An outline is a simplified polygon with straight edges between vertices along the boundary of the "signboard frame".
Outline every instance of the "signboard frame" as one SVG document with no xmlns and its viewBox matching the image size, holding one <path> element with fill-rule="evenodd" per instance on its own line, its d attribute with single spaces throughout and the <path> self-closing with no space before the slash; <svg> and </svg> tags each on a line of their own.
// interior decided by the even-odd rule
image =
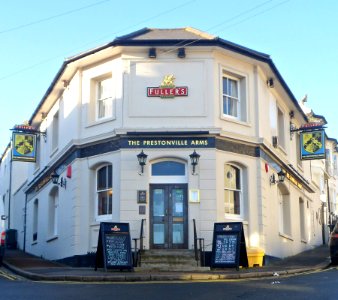
<svg viewBox="0 0 338 300">
<path fill-rule="evenodd" d="M 242 222 L 228 222 L 226 223 L 214 223 L 213 239 L 212 246 L 211 264 L 211 268 L 235 268 L 238 270 L 240 266 L 244 267 L 248 267 L 248 260 L 247 256 L 245 239 Z"/>
<path fill-rule="evenodd" d="M 31 133 L 19 132 L 15 131 L 17 132 L 13 132 L 12 137 L 13 144 L 12 149 L 12 160 L 15 161 L 32 162 L 36 163 L 37 147 L 37 138 L 35 133 Z"/>
<path fill-rule="evenodd" d="M 133 260 L 132 253 L 130 232 L 129 227 L 129 223 L 105 222 L 101 222 L 100 225 L 97 250 L 96 254 L 95 271 L 96 271 L 98 267 L 104 267 L 105 271 L 109 269 L 117 269 L 121 270 L 125 269 L 129 270 L 133 270 Z"/>
<path fill-rule="evenodd" d="M 301 132 L 300 135 L 300 150 L 301 160 L 325 159 L 326 155 L 325 146 L 325 132 L 322 128 L 322 130 L 306 130 Z M 311 151 L 305 147 L 309 147 L 312 146 Z M 305 140 L 305 135 L 307 135 L 306 139 Z M 312 148 L 317 147 L 314 149 Z M 313 140 L 313 142 L 310 141 Z"/>
</svg>

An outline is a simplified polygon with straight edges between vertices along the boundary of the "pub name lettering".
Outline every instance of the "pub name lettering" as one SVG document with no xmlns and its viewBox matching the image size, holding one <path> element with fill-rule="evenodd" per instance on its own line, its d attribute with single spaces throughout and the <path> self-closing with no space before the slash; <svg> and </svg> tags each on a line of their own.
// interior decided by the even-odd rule
<svg viewBox="0 0 338 300">
<path fill-rule="evenodd" d="M 139 147 L 146 146 L 208 146 L 208 140 L 206 139 L 204 140 L 128 140 L 128 146 L 141 146 Z"/>
</svg>

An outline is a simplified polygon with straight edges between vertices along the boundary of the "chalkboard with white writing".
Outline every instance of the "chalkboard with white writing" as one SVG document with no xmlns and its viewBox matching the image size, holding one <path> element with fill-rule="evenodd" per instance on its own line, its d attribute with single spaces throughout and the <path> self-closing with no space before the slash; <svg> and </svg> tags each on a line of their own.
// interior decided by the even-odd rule
<svg viewBox="0 0 338 300">
<path fill-rule="evenodd" d="M 211 268 L 217 268 L 234 267 L 238 268 L 240 264 L 241 265 L 247 268 L 247 258 L 245 241 L 242 223 L 240 222 L 234 222 L 230 223 L 214 223 L 214 228 L 212 253 Z"/>
<path fill-rule="evenodd" d="M 133 270 L 133 265 L 131 247 L 131 242 L 129 228 L 129 223 L 113 223 L 103 222 L 100 224 L 100 228 L 98 244 L 96 260 L 96 265 L 95 270 L 97 270 L 97 267 L 103 267 L 107 270 L 108 269 L 126 269 Z"/>
</svg>

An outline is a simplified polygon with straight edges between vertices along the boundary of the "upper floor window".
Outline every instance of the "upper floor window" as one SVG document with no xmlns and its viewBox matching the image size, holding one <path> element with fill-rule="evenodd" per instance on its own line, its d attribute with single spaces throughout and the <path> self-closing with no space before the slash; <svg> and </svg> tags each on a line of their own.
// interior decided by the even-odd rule
<svg viewBox="0 0 338 300">
<path fill-rule="evenodd" d="M 59 201 L 59 197 L 58 188 L 54 188 L 49 197 L 49 203 L 48 220 L 49 224 L 48 225 L 48 231 L 49 237 L 53 237 L 57 235 L 58 233 L 58 215 Z"/>
<path fill-rule="evenodd" d="M 97 201 L 97 215 L 98 217 L 102 216 L 111 215 L 112 213 L 112 197 L 113 193 L 112 186 L 112 165 L 107 165 L 98 169 L 96 173 L 97 183 L 96 187 Z"/>
<path fill-rule="evenodd" d="M 40 166 L 41 156 L 41 147 L 40 138 L 41 137 L 37 136 L 36 143 L 36 156 L 35 167 L 37 170 Z"/>
<path fill-rule="evenodd" d="M 300 140 L 300 136 L 299 134 L 295 135 L 297 136 L 296 143 L 296 159 L 298 166 L 302 167 L 301 153 Z"/>
<path fill-rule="evenodd" d="M 338 173 L 338 162 L 337 157 L 335 154 L 333 157 L 333 161 L 334 175 L 336 175 L 337 177 Z"/>
<path fill-rule="evenodd" d="M 58 145 L 59 137 L 59 112 L 56 112 L 53 117 L 52 126 L 52 150 L 53 150 L 57 149 Z"/>
<path fill-rule="evenodd" d="M 234 78 L 223 76 L 223 114 L 232 116 L 236 118 L 240 117 L 239 116 L 239 105 L 240 101 L 239 94 L 239 84 L 238 80 L 234 79 Z"/>
<path fill-rule="evenodd" d="M 241 170 L 233 165 L 226 164 L 224 167 L 224 204 L 225 214 L 230 214 L 241 215 L 241 199 L 242 195 L 241 182 Z"/>
<path fill-rule="evenodd" d="M 280 108 L 278 106 L 277 109 L 277 126 L 278 140 L 278 144 L 283 148 L 285 148 L 285 131 L 284 118 L 284 114 Z"/>
<path fill-rule="evenodd" d="M 223 71 L 222 76 L 222 110 L 223 116 L 229 116 L 233 118 L 237 119 L 241 121 L 246 121 L 246 82 L 245 77 L 236 75 Z"/>
<path fill-rule="evenodd" d="M 96 82 L 96 88 L 97 114 L 97 119 L 99 120 L 107 118 L 112 117 L 112 107 L 113 109 L 112 100 L 112 78 L 106 78 L 100 80 Z"/>
</svg>

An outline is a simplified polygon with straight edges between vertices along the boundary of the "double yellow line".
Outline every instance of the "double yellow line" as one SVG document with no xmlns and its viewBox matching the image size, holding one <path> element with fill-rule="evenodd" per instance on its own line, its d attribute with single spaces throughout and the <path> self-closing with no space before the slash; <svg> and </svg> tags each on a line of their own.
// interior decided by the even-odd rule
<svg viewBox="0 0 338 300">
<path fill-rule="evenodd" d="M 7 273 L 1 270 L 0 271 L 0 276 L 3 277 L 4 277 L 9 280 L 17 280 L 17 278 L 13 275 Z"/>
</svg>

